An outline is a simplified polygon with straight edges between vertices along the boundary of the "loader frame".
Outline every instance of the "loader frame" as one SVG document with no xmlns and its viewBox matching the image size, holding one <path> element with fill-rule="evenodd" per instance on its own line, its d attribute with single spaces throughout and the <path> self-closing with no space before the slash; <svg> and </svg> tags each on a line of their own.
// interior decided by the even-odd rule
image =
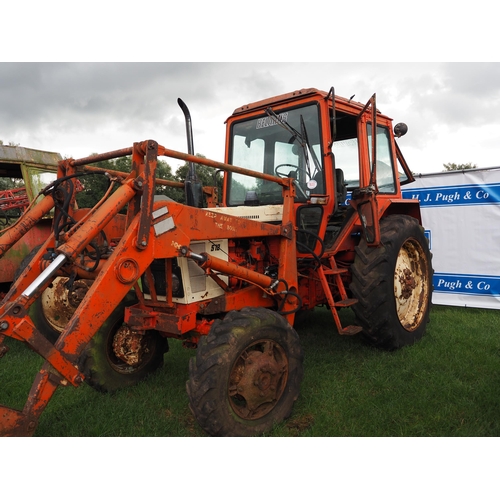
<svg viewBox="0 0 500 500">
<path fill-rule="evenodd" d="M 120 182 L 120 187 L 98 207 L 88 211 L 65 237 L 66 241 L 57 248 L 57 256 L 40 274 L 40 268 L 29 265 L 12 287 L 0 307 L 0 342 L 7 336 L 26 343 L 46 360 L 33 385 L 25 407 L 21 412 L 0 406 L 0 434 L 30 435 L 35 429 L 38 418 L 59 385 L 80 385 L 84 378 L 77 365 L 79 357 L 88 342 L 141 276 L 145 274 L 154 259 L 181 257 L 198 259 L 206 271 L 232 274 L 257 285 L 261 290 L 248 293 L 235 292 L 226 297 L 226 307 L 242 308 L 250 303 L 273 305 L 273 298 L 282 292 L 281 285 L 271 278 L 213 257 L 193 256 L 188 249 L 191 241 L 205 238 L 200 228 L 196 235 L 196 222 L 200 216 L 200 209 L 185 206 L 172 202 L 154 202 L 154 183 L 145 180 L 154 178 L 158 156 L 167 156 L 205 164 L 221 170 L 239 172 L 255 176 L 259 174 L 226 164 L 203 159 L 166 149 L 153 141 L 145 141 L 127 149 L 105 154 L 106 158 L 115 158 L 132 153 L 132 172 Z M 60 270 L 85 250 L 102 231 L 116 232 L 113 221 L 127 204 L 126 229 L 118 244 L 104 264 L 93 272 L 83 271 L 85 278 L 95 278 L 91 287 L 56 343 L 52 345 L 36 328 L 28 314 L 29 308 Z M 276 182 L 283 187 L 285 201 L 281 226 L 260 223 L 235 217 L 203 211 L 206 220 L 220 220 L 210 234 L 211 239 L 230 238 L 236 233 L 257 237 L 274 237 L 278 239 L 282 254 L 287 256 L 280 264 L 280 277 L 296 290 L 297 286 L 295 252 L 292 221 L 294 196 L 294 187 L 291 180 L 262 176 L 265 180 Z M 128 311 L 126 318 L 136 330 L 164 329 L 173 337 L 180 337 L 187 332 L 206 334 L 212 321 L 195 319 L 200 304 L 188 305 L 176 304 L 167 296 L 164 308 L 175 308 L 175 314 L 150 310 L 143 302 Z M 76 174 L 76 168 L 102 159 L 95 157 L 78 160 L 66 160 L 59 164 L 58 179 L 69 179 Z M 26 215 L 26 226 L 32 226 L 54 207 L 53 197 L 47 197 Z M 19 232 L 2 237 L 0 248 L 7 249 L 20 236 Z M 39 262 L 55 242 L 49 238 L 32 261 Z M 297 306 L 293 297 L 283 303 L 283 311 L 292 310 Z M 195 237 L 189 237 L 181 227 L 193 227 Z M 171 219 L 176 221 L 164 231 L 164 222 Z M 262 302 L 262 290 L 270 297 Z M 6 354 L 6 348 L 0 344 L 0 354 Z M 69 210 L 71 216 L 78 217 L 78 211 Z M 113 294 L 105 294 L 102 290 L 113 290 Z"/>
</svg>

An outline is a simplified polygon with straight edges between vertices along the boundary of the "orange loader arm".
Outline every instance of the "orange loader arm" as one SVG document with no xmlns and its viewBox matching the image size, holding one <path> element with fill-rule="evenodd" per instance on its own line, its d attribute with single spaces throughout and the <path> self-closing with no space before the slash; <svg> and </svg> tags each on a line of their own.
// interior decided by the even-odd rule
<svg viewBox="0 0 500 500">
<path fill-rule="evenodd" d="M 33 435 L 40 416 L 58 387 L 70 384 L 77 386 L 83 382 L 84 376 L 78 365 L 79 359 L 88 343 L 132 288 L 136 288 L 140 277 L 147 274 L 149 268 L 155 258 L 188 257 L 196 261 L 208 273 L 220 272 L 253 284 L 245 294 L 238 290 L 227 293 L 228 303 L 235 301 L 247 306 L 250 301 L 272 301 L 271 296 L 278 295 L 282 280 L 286 281 L 294 292 L 297 288 L 295 242 L 292 219 L 295 191 L 292 179 L 282 179 L 262 174 L 249 173 L 277 183 L 283 186 L 284 206 L 283 223 L 278 226 L 217 213 L 168 201 L 154 203 L 155 175 L 158 154 L 197 160 L 212 167 L 248 173 L 245 169 L 186 155 L 162 148 L 154 141 L 145 141 L 132 147 L 132 172 L 122 181 L 118 189 L 60 237 L 59 246 L 55 245 L 53 235 L 42 247 L 32 262 L 28 265 L 0 305 L 0 358 L 9 350 L 1 344 L 6 336 L 24 342 L 46 360 L 33 382 L 26 404 L 21 411 L 0 405 L 0 436 Z M 69 275 L 78 267 L 79 258 L 90 244 L 108 225 L 127 206 L 126 228 L 114 249 L 94 273 L 94 281 L 54 344 L 47 340 L 37 328 L 28 314 L 29 309 L 54 279 L 63 272 Z M 215 238 L 233 238 L 236 234 L 254 237 L 267 236 L 279 239 L 280 253 L 285 256 L 279 263 L 279 281 L 217 258 L 194 254 L 188 249 L 192 240 Z M 152 328 L 170 325 L 174 314 L 154 312 L 148 316 L 146 308 L 132 314 L 131 324 L 140 331 L 146 329 L 144 321 L 158 321 L 146 327 Z M 192 329 L 205 334 L 210 322 L 196 320 L 196 310 L 188 305 L 179 305 L 179 311 L 186 311 L 186 322 L 179 313 L 179 335 Z M 292 296 L 282 303 L 292 322 L 296 304 Z M 63 161 L 66 170 L 84 164 L 88 159 Z M 57 246 L 52 252 L 55 257 L 50 263 L 41 259 L 50 245 Z M 33 217 L 33 221 L 45 210 L 52 208 L 53 204 L 47 201 Z M 144 320 L 140 316 L 145 311 Z"/>
<path fill-rule="evenodd" d="M 136 145 L 133 157 L 139 167 L 123 183 L 71 236 L 66 242 L 56 249 L 57 256 L 42 273 L 33 280 L 37 272 L 36 266 L 28 266 L 0 305 L 0 355 L 4 355 L 7 349 L 1 345 L 5 335 L 25 342 L 36 352 L 46 359 L 32 386 L 25 406 L 21 412 L 0 405 L 0 435 L 31 435 L 35 429 L 40 415 L 59 385 L 71 384 L 77 387 L 84 379 L 75 363 L 79 353 L 130 289 L 131 283 L 121 283 L 115 272 L 116 262 L 125 253 L 130 257 L 142 251 L 138 266 L 140 274 L 148 267 L 152 259 L 152 249 L 137 244 L 137 232 L 140 219 L 140 211 L 136 215 L 113 255 L 107 262 L 74 316 L 53 346 L 36 328 L 28 314 L 29 308 L 57 274 L 58 270 L 75 259 L 106 226 L 136 195 L 142 191 L 142 202 L 147 196 L 151 201 L 145 205 L 152 205 L 154 183 L 147 184 L 143 182 L 145 172 L 153 176 L 156 165 L 156 156 L 145 164 L 141 162 L 141 148 Z M 154 141 L 148 141 L 146 147 L 156 148 Z M 98 293 L 103 288 L 114 293 Z"/>
</svg>

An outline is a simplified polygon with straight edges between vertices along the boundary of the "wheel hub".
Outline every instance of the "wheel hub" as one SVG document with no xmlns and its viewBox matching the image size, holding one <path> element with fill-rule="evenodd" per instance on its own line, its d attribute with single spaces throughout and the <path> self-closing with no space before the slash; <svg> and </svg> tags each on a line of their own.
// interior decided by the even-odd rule
<svg viewBox="0 0 500 500">
<path fill-rule="evenodd" d="M 132 330 L 128 325 L 125 324 L 119 328 L 113 338 L 113 351 L 116 357 L 125 363 L 130 366 L 137 366 L 140 362 L 145 349 L 143 341 L 145 336 Z"/>
<path fill-rule="evenodd" d="M 244 351 L 235 364 L 231 373 L 229 388 L 229 394 L 232 407 L 240 417 L 253 420 L 261 417 L 270 412 L 282 396 L 287 381 L 288 367 L 287 357 L 280 345 L 272 341 L 265 341 L 251 346 Z"/>
<path fill-rule="evenodd" d="M 407 299 L 411 297 L 412 291 L 416 288 L 416 283 L 414 278 L 410 269 L 405 268 L 399 277 L 399 279 L 401 286 L 401 296 L 403 299 Z"/>
</svg>

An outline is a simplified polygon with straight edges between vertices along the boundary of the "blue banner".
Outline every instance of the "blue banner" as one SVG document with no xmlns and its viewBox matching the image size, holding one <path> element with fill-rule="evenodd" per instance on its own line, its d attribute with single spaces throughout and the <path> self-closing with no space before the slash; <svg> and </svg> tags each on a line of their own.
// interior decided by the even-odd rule
<svg viewBox="0 0 500 500">
<path fill-rule="evenodd" d="M 491 205 L 500 203 L 500 182 L 493 184 L 474 184 L 449 186 L 410 188 L 403 191 L 403 198 L 410 199 L 418 199 L 422 208 L 434 206 L 453 206 L 476 205 Z"/>
<path fill-rule="evenodd" d="M 449 274 L 435 273 L 433 281 L 434 288 L 434 292 L 462 294 L 481 296 L 493 296 L 500 297 L 500 276 L 483 276 L 477 275 Z"/>
</svg>

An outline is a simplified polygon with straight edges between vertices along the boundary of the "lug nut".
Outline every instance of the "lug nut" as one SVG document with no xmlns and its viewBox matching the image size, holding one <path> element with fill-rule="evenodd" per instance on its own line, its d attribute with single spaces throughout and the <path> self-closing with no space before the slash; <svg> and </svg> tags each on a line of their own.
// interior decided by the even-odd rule
<svg viewBox="0 0 500 500">
<path fill-rule="evenodd" d="M 7 330 L 9 327 L 9 323 L 6 321 L 2 321 L 0 324 L 0 330 Z"/>
</svg>

